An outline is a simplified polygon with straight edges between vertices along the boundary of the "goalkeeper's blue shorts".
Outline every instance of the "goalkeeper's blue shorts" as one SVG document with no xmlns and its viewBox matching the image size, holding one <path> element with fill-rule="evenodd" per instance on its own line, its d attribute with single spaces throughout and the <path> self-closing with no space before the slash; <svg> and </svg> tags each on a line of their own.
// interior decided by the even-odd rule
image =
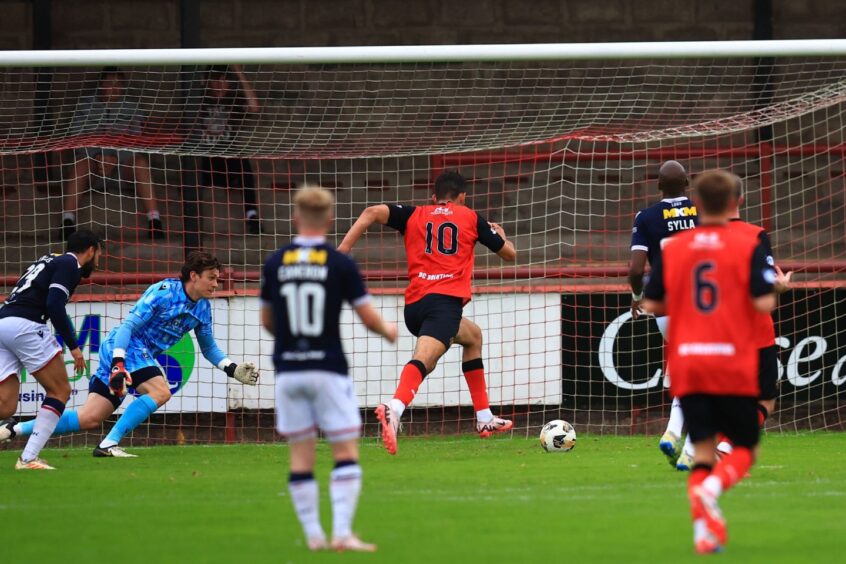
<svg viewBox="0 0 846 564">
<path fill-rule="evenodd" d="M 145 369 L 154 368 L 158 370 L 160 375 L 163 374 L 152 353 L 141 343 L 133 339 L 130 342 L 126 350 L 125 367 L 130 374 L 134 376 L 136 372 Z M 99 353 L 99 366 L 96 372 L 92 377 L 92 380 L 97 379 L 104 384 L 108 385 L 111 368 L 111 364 L 113 356 L 114 344 L 112 338 L 107 338 L 101 345 Z M 141 382 L 134 382 L 134 385 L 140 385 Z M 144 373 L 149 373 L 149 370 L 144 370 Z"/>
</svg>

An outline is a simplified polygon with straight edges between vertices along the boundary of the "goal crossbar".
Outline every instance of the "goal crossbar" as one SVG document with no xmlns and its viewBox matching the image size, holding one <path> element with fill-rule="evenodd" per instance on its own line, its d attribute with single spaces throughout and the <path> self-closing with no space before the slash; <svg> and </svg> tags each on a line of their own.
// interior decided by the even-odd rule
<svg viewBox="0 0 846 564">
<path fill-rule="evenodd" d="M 585 43 L 539 44 L 381 46 L 341 47 L 154 49 L 10 51 L 0 51 L 0 66 L 9 67 L 174 65 L 205 64 L 303 64 L 384 63 L 526 61 L 560 60 L 730 58 L 791 56 L 846 56 L 846 39 L 802 39 L 798 40 Z"/>
</svg>

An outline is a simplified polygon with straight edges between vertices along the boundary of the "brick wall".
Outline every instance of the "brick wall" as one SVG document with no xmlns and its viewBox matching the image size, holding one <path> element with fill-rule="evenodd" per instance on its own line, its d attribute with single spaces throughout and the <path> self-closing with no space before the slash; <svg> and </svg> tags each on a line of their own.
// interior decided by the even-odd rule
<svg viewBox="0 0 846 564">
<path fill-rule="evenodd" d="M 734 2 L 650 0 L 434 0 L 202 0 L 200 10 L 202 46 L 279 46 L 575 42 L 751 39 L 754 0 L 739 0 Z M 52 0 L 53 48 L 143 48 L 179 46 L 179 3 L 175 0 Z M 837 0 L 774 0 L 774 28 L 776 38 L 846 37 L 846 20 L 836 15 L 843 4 Z M 32 19 L 29 1 L 3 1 L 0 22 L 0 49 L 23 49 L 31 47 Z"/>
</svg>

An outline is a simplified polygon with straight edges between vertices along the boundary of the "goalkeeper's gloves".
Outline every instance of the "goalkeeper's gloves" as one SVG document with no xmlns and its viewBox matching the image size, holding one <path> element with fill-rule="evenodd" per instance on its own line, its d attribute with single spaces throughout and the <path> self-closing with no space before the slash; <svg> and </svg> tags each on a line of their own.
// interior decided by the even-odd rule
<svg viewBox="0 0 846 564">
<path fill-rule="evenodd" d="M 233 378 L 246 385 L 256 385 L 259 375 L 259 373 L 254 363 L 249 362 L 236 365 L 234 362 L 226 366 L 224 370 L 229 377 Z"/>
<path fill-rule="evenodd" d="M 127 387 L 133 383 L 131 377 L 125 366 L 124 357 L 113 357 L 111 365 L 111 369 L 108 386 L 112 394 L 119 398 L 123 398 L 127 392 Z"/>
</svg>

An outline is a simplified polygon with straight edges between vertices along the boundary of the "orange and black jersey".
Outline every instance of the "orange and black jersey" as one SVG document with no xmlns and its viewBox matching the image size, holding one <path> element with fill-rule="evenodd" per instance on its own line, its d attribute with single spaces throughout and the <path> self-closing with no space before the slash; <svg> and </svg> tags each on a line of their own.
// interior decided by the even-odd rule
<svg viewBox="0 0 846 564">
<path fill-rule="evenodd" d="M 389 216 L 387 225 L 403 233 L 408 267 L 409 284 L 405 293 L 405 304 L 414 303 L 426 295 L 437 294 L 459 297 L 466 303 L 471 299 L 471 284 L 476 241 L 480 242 L 494 252 L 498 252 L 505 245 L 505 240 L 492 229 L 487 220 L 466 206 L 448 203 L 436 205 L 414 206 L 388 204 Z"/>
<path fill-rule="evenodd" d="M 756 334 L 759 313 L 754 309 L 753 298 L 772 293 L 775 274 L 767 259 L 767 252 L 756 234 L 724 225 L 700 226 L 696 229 L 683 232 L 669 239 L 653 269 L 652 275 L 644 293 L 651 300 L 664 300 L 670 321 L 668 339 L 668 364 L 673 367 L 672 394 L 679 397 L 697 393 L 757 397 L 759 393 L 758 370 L 758 350 L 760 341 Z"/>
</svg>

